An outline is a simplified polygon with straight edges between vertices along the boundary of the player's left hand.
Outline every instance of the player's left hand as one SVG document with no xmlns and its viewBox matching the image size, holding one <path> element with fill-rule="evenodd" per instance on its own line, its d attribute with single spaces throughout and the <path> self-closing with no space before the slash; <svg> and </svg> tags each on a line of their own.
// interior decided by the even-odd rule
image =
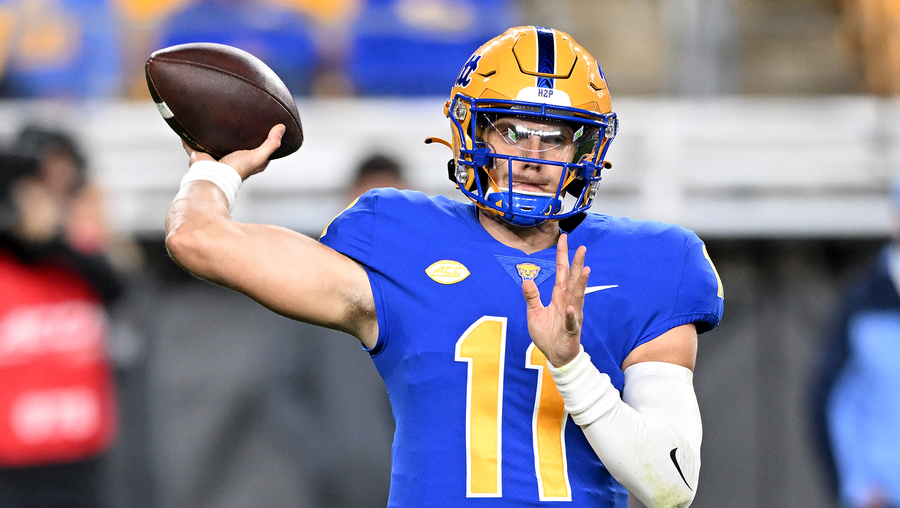
<svg viewBox="0 0 900 508">
<path fill-rule="evenodd" d="M 545 308 L 541 302 L 539 290 L 533 280 L 526 280 L 522 286 L 527 308 L 527 323 L 532 340 L 553 366 L 560 367 L 568 363 L 579 353 L 583 314 L 584 296 L 590 269 L 584 265 L 586 247 L 580 246 L 576 251 L 570 268 L 568 258 L 567 235 L 561 234 L 557 246 L 556 277 L 550 304 Z"/>
</svg>

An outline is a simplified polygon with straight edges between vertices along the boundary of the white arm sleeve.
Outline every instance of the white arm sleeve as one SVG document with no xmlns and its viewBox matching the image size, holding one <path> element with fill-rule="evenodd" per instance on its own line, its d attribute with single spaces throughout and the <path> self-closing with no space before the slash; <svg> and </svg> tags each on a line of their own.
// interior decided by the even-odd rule
<svg viewBox="0 0 900 508">
<path fill-rule="evenodd" d="M 593 449 L 615 479 L 649 508 L 688 507 L 694 499 L 699 476 L 702 429 L 699 410 L 692 383 L 692 372 L 684 367 L 664 362 L 645 362 L 632 365 L 625 372 L 623 402 L 608 375 L 602 373 L 591 363 L 589 355 L 582 350 L 572 362 L 558 369 L 548 365 L 573 421 L 580 426 Z"/>
</svg>

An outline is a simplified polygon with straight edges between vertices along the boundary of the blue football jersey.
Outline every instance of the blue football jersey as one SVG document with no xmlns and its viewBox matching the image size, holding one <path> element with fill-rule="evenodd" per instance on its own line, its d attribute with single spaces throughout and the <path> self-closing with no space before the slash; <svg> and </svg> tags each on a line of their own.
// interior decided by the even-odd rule
<svg viewBox="0 0 900 508">
<path fill-rule="evenodd" d="M 496 241 L 480 226 L 475 205 L 409 191 L 379 189 L 365 194 L 327 226 L 320 241 L 359 262 L 368 272 L 375 300 L 379 326 L 379 339 L 370 354 L 387 388 L 396 424 L 392 456 L 391 507 L 524 507 L 562 501 L 573 507 L 627 507 L 627 492 L 610 475 L 577 426 L 568 417 L 542 354 L 532 346 L 526 323 L 526 307 L 520 284 L 528 277 L 536 282 L 545 305 L 549 302 L 555 279 L 555 247 L 529 255 Z M 570 260 L 579 244 L 587 247 L 586 263 L 591 269 L 584 305 L 582 344 L 599 370 L 609 374 L 617 390 L 623 388 L 622 362 L 634 348 L 677 326 L 694 322 L 701 333 L 717 326 L 723 310 L 722 287 L 702 242 L 690 231 L 673 225 L 590 214 L 569 236 Z"/>
</svg>

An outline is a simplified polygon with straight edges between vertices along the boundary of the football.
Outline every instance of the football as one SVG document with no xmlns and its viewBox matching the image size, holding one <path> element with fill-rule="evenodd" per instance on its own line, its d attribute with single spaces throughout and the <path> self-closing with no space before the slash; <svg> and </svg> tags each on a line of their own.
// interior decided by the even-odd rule
<svg viewBox="0 0 900 508">
<path fill-rule="evenodd" d="M 286 125 L 281 146 L 272 154 L 271 159 L 281 158 L 295 152 L 303 143 L 303 133 L 300 119 L 294 99 L 285 84 L 264 62 L 247 52 L 231 46 L 211 43 L 188 43 L 169 47 L 153 52 L 145 64 L 145 72 L 150 94 L 165 121 L 187 144 L 218 159 L 236 150 L 257 148 L 265 139 L 271 127 L 279 123 Z"/>
</svg>

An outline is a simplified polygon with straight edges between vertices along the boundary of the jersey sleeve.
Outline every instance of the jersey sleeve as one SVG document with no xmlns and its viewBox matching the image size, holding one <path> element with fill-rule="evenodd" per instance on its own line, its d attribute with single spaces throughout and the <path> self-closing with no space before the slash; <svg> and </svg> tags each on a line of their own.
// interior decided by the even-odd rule
<svg viewBox="0 0 900 508">
<path fill-rule="evenodd" d="M 724 291 L 720 278 L 706 249 L 705 244 L 693 233 L 688 237 L 684 261 L 680 276 L 678 291 L 676 296 L 672 318 L 680 322 L 676 326 L 693 322 L 697 328 L 698 333 L 703 333 L 717 327 L 723 313 Z"/>
<path fill-rule="evenodd" d="M 319 240 L 323 244 L 328 246 L 366 266 L 369 266 L 375 227 L 375 210 L 378 199 L 376 191 L 369 191 L 355 200 L 326 226 Z"/>
<path fill-rule="evenodd" d="M 368 351 L 373 355 L 382 349 L 388 328 L 386 320 L 386 302 L 382 283 L 383 277 L 381 271 L 385 268 L 383 251 L 385 247 L 385 241 L 375 242 L 379 234 L 378 206 L 380 201 L 390 199 L 383 190 L 374 189 L 365 193 L 355 200 L 325 227 L 319 240 L 323 244 L 357 261 L 366 271 L 373 294 L 379 326 L 379 336 L 375 347 Z"/>
<path fill-rule="evenodd" d="M 696 327 L 698 333 L 704 333 L 718 326 L 723 312 L 724 290 L 720 279 L 703 242 L 695 234 L 691 233 L 686 240 L 684 254 L 678 279 L 674 281 L 675 292 L 673 296 L 671 310 L 666 318 L 656 322 L 644 331 L 643 337 L 638 341 L 637 345 L 652 339 L 675 327 L 693 323 Z"/>
<path fill-rule="evenodd" d="M 682 273 L 682 285 L 676 301 L 675 313 L 687 315 L 696 318 L 695 323 L 698 333 L 703 333 L 717 327 L 723 314 L 724 304 L 724 288 L 720 277 L 707 250 L 705 245 L 696 235 L 692 235 L 689 245 Z"/>
</svg>

